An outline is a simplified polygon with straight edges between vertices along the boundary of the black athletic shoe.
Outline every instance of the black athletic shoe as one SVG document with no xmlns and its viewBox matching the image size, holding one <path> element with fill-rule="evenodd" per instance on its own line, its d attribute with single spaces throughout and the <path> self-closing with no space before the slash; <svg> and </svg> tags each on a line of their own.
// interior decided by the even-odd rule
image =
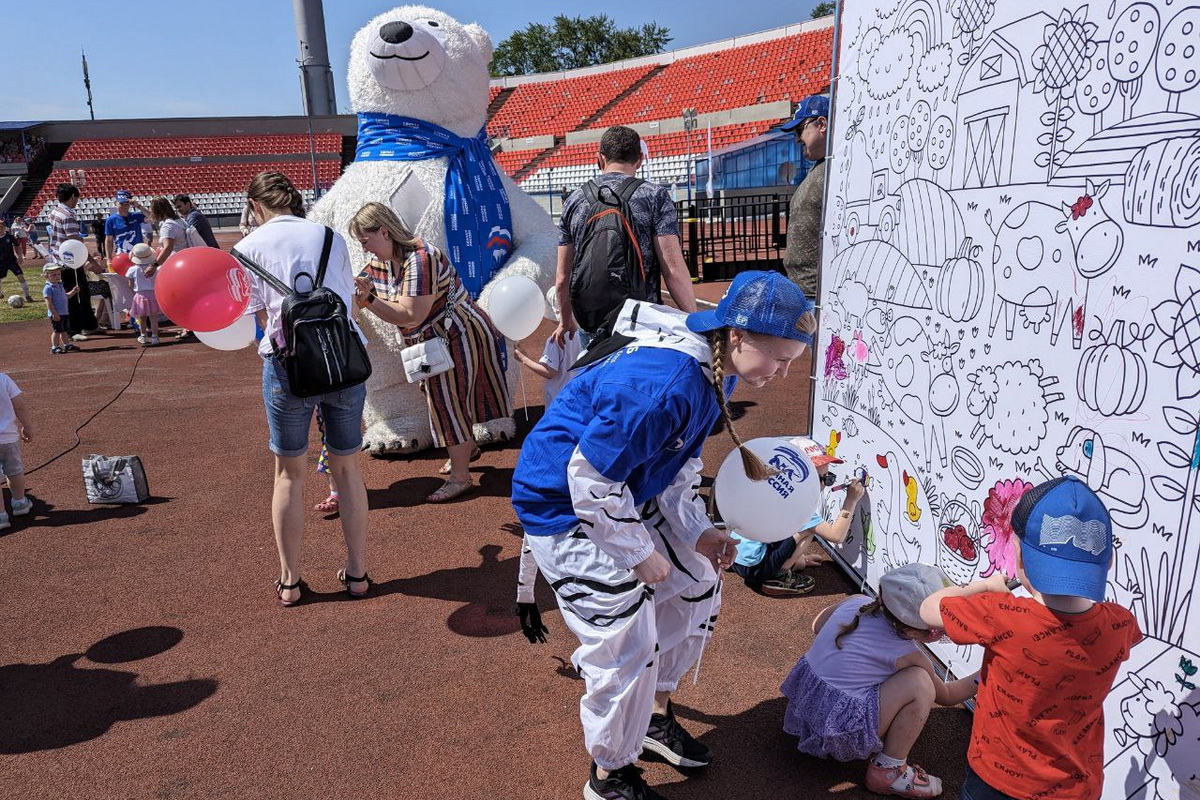
<svg viewBox="0 0 1200 800">
<path fill-rule="evenodd" d="M 629 765 L 617 770 L 611 771 L 608 778 L 602 780 L 597 777 L 596 766 L 593 762 L 589 781 L 585 784 L 583 794 L 585 800 L 665 800 L 662 796 L 649 787 L 642 777 L 643 770 L 635 765 Z"/>
<path fill-rule="evenodd" d="M 666 715 L 652 714 L 650 724 L 643 742 L 643 748 L 656 754 L 677 767 L 693 768 L 706 766 L 712 761 L 713 755 L 710 749 L 695 739 L 677 722 L 669 700 Z"/>
</svg>

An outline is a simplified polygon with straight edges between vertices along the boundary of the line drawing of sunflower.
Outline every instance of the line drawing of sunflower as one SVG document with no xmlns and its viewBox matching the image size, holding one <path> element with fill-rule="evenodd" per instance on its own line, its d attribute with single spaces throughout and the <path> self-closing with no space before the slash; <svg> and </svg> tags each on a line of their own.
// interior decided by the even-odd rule
<svg viewBox="0 0 1200 800">
<path fill-rule="evenodd" d="M 1034 92 L 1045 93 L 1048 103 L 1068 99 L 1074 96 L 1077 81 L 1087 73 L 1097 46 L 1094 38 L 1098 25 L 1086 21 L 1087 5 L 1082 5 L 1073 12 L 1064 8 L 1057 22 L 1047 25 L 1043 32 L 1043 44 L 1037 47 L 1032 55 L 1032 63 L 1037 71 L 1034 82 Z"/>
<path fill-rule="evenodd" d="M 1178 370 L 1176 380 L 1177 399 L 1184 400 L 1200 395 L 1200 269 L 1182 263 L 1175 277 L 1174 286 L 1175 297 L 1161 303 L 1152 310 L 1157 327 L 1166 337 L 1156 350 L 1153 361 L 1160 366 Z"/>
</svg>

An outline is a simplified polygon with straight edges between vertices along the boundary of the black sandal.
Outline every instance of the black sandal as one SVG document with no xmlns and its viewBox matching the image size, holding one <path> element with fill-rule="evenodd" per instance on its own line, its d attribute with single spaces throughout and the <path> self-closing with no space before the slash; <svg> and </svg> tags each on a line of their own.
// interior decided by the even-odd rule
<svg viewBox="0 0 1200 800">
<path fill-rule="evenodd" d="M 274 580 L 274 585 L 282 607 L 293 607 L 299 604 L 304 594 L 292 601 L 284 601 L 282 596 L 284 591 L 296 589 L 301 589 L 303 581 L 298 579 L 294 584 L 283 584 L 281 580 Z"/>
<path fill-rule="evenodd" d="M 364 572 L 363 576 L 357 577 L 348 575 L 345 569 L 338 571 L 337 578 L 343 585 L 347 594 L 352 598 L 357 599 L 365 598 L 370 593 L 371 587 L 371 581 L 368 574 Z M 350 588 L 350 583 L 361 583 L 364 582 L 368 584 L 367 589 L 359 593 L 353 592 Z"/>
</svg>

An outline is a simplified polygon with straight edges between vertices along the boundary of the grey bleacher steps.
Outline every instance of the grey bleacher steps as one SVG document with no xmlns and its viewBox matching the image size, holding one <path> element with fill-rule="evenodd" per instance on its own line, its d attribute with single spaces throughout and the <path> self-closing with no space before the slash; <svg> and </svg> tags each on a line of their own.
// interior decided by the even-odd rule
<svg viewBox="0 0 1200 800">
<path fill-rule="evenodd" d="M 515 90 L 515 87 L 504 87 L 491 102 L 487 109 L 487 119 L 491 120 L 508 98 Z"/>
<path fill-rule="evenodd" d="M 660 64 L 619 94 L 589 117 L 584 119 L 573 131 L 580 131 L 589 129 L 599 119 L 612 108 L 625 99 L 638 91 L 638 89 L 666 69 L 668 65 Z"/>
<path fill-rule="evenodd" d="M 26 178 L 25 184 L 10 210 L 13 214 L 25 214 L 51 174 L 54 164 L 62 158 L 71 143 L 48 143 L 42 157 L 33 164 Z"/>
<path fill-rule="evenodd" d="M 587 130 L 608 111 L 620 102 L 637 91 L 640 87 L 667 68 L 665 64 L 657 66 L 607 103 L 592 115 L 584 119 L 573 131 Z M 552 155 L 566 143 L 565 137 L 556 137 L 554 145 L 541 153 L 514 175 L 513 180 L 518 183 L 534 172 L 541 163 Z M 502 94 L 497 97 L 497 101 L 506 95 Z"/>
</svg>

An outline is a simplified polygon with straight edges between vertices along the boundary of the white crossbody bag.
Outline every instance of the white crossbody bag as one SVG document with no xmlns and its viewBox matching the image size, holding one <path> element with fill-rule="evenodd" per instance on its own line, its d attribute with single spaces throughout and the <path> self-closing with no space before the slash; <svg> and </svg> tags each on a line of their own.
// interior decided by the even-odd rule
<svg viewBox="0 0 1200 800">
<path fill-rule="evenodd" d="M 404 348 L 400 352 L 403 368 L 409 383 L 416 383 L 449 371 L 454 365 L 451 357 L 448 340 L 443 334 Z M 452 298 L 448 303 L 442 318 L 443 329 L 448 328 L 454 305 Z"/>
</svg>

